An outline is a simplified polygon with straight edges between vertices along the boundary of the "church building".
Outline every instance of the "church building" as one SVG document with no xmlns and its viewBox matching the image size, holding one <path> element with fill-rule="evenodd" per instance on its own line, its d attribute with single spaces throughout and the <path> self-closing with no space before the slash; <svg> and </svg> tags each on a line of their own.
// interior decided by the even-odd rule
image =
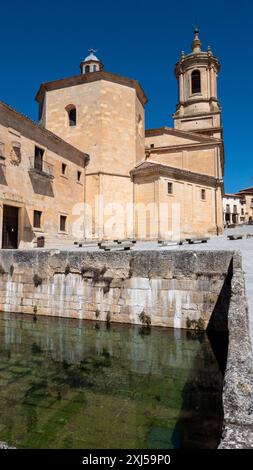
<svg viewBox="0 0 253 470">
<path fill-rule="evenodd" d="M 145 129 L 145 106 L 147 98 L 139 82 L 107 71 L 92 49 L 80 65 L 80 73 L 74 76 L 41 84 L 36 97 L 39 108 L 39 124 L 34 123 L 5 104 L 0 102 L 0 220 L 2 248 L 28 248 L 34 245 L 39 237 L 45 237 L 45 247 L 52 247 L 56 244 L 88 239 L 176 239 L 191 236 L 207 236 L 221 233 L 223 229 L 222 197 L 223 193 L 224 153 L 221 119 L 221 110 L 217 93 L 217 80 L 221 65 L 210 49 L 202 51 L 198 31 L 195 29 L 191 54 L 182 54 L 175 68 L 175 75 L 178 82 L 178 96 L 173 128 L 166 126 L 156 129 Z"/>
</svg>

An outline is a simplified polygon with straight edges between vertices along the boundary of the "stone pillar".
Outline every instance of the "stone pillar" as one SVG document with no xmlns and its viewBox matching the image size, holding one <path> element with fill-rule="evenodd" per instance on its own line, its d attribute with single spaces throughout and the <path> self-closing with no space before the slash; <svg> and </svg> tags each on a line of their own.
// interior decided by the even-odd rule
<svg viewBox="0 0 253 470">
<path fill-rule="evenodd" d="M 153 238 L 159 238 L 161 237 L 160 228 L 160 215 L 159 206 L 160 200 L 159 189 L 159 182 L 160 178 L 158 177 L 154 182 L 154 203 L 152 219 L 152 224 L 150 223 L 151 228 L 150 233 L 150 237 Z"/>
<path fill-rule="evenodd" d="M 215 96 L 215 76 L 213 67 L 211 67 L 210 72 L 210 84 L 211 98 L 214 98 Z"/>
<path fill-rule="evenodd" d="M 183 75 L 184 74 L 180 73 L 179 78 L 179 102 L 182 103 L 184 102 L 184 80 Z"/>
<path fill-rule="evenodd" d="M 208 66 L 207 71 L 207 96 L 209 100 L 211 95 L 210 90 L 210 69 Z"/>
<path fill-rule="evenodd" d="M 25 248 L 27 240 L 26 241 L 25 226 L 25 206 L 17 206 L 19 207 L 18 226 L 18 248 L 23 249 Z"/>
<path fill-rule="evenodd" d="M 100 239 L 102 239 L 104 235 L 104 207 L 103 186 L 103 174 L 99 173 L 98 176 L 98 192 L 96 196 L 95 197 L 95 227 L 96 225 L 95 232 L 95 236 L 99 238 Z"/>
</svg>

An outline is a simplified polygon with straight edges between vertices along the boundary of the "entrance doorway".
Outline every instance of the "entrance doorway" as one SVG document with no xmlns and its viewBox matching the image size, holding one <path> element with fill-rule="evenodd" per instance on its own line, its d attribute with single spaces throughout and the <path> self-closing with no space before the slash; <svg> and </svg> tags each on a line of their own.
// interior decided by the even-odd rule
<svg viewBox="0 0 253 470">
<path fill-rule="evenodd" d="M 14 249 L 18 248 L 18 221 L 19 209 L 18 207 L 3 205 L 3 221 L 2 244 L 2 249 Z"/>
</svg>

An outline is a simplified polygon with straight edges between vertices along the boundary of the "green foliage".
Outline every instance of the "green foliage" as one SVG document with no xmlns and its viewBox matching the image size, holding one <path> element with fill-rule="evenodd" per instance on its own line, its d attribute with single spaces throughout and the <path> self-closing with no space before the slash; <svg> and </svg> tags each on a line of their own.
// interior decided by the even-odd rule
<svg viewBox="0 0 253 470">
<path fill-rule="evenodd" d="M 100 310 L 98 309 L 96 309 L 95 314 L 95 315 L 97 319 L 100 315 Z"/>
<path fill-rule="evenodd" d="M 141 314 L 140 313 L 139 317 L 141 321 L 143 326 L 145 326 L 150 327 L 151 325 L 151 319 L 149 315 L 145 314 L 145 313 L 144 309 Z"/>
<path fill-rule="evenodd" d="M 71 271 L 70 268 L 70 267 L 68 264 L 65 268 L 65 271 L 64 273 L 67 277 L 68 273 L 69 275 Z"/>
<path fill-rule="evenodd" d="M 41 354 L 42 352 L 42 348 L 38 345 L 35 343 L 33 343 L 31 348 L 31 352 L 34 354 Z"/>
<path fill-rule="evenodd" d="M 196 331 L 201 331 L 205 330 L 205 324 L 203 319 L 201 318 L 200 318 L 197 320 L 194 319 L 192 320 L 187 317 L 186 324 L 186 325 L 188 329 L 192 329 Z"/>
<path fill-rule="evenodd" d="M 33 277 L 34 286 L 37 287 L 42 284 L 42 278 L 38 275 L 36 273 Z"/>
<path fill-rule="evenodd" d="M 106 318 L 107 325 L 108 324 L 110 324 L 111 320 L 111 316 L 110 312 L 108 312 Z"/>
</svg>

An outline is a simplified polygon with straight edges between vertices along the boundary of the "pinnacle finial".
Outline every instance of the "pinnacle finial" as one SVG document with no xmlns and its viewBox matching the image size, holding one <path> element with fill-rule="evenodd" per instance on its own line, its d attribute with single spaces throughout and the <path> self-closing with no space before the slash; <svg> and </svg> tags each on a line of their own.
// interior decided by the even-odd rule
<svg viewBox="0 0 253 470">
<path fill-rule="evenodd" d="M 194 33 L 194 39 L 192 43 L 192 49 L 193 53 L 199 53 L 201 50 L 201 42 L 199 38 L 199 29 L 196 27 L 195 26 Z"/>
</svg>

